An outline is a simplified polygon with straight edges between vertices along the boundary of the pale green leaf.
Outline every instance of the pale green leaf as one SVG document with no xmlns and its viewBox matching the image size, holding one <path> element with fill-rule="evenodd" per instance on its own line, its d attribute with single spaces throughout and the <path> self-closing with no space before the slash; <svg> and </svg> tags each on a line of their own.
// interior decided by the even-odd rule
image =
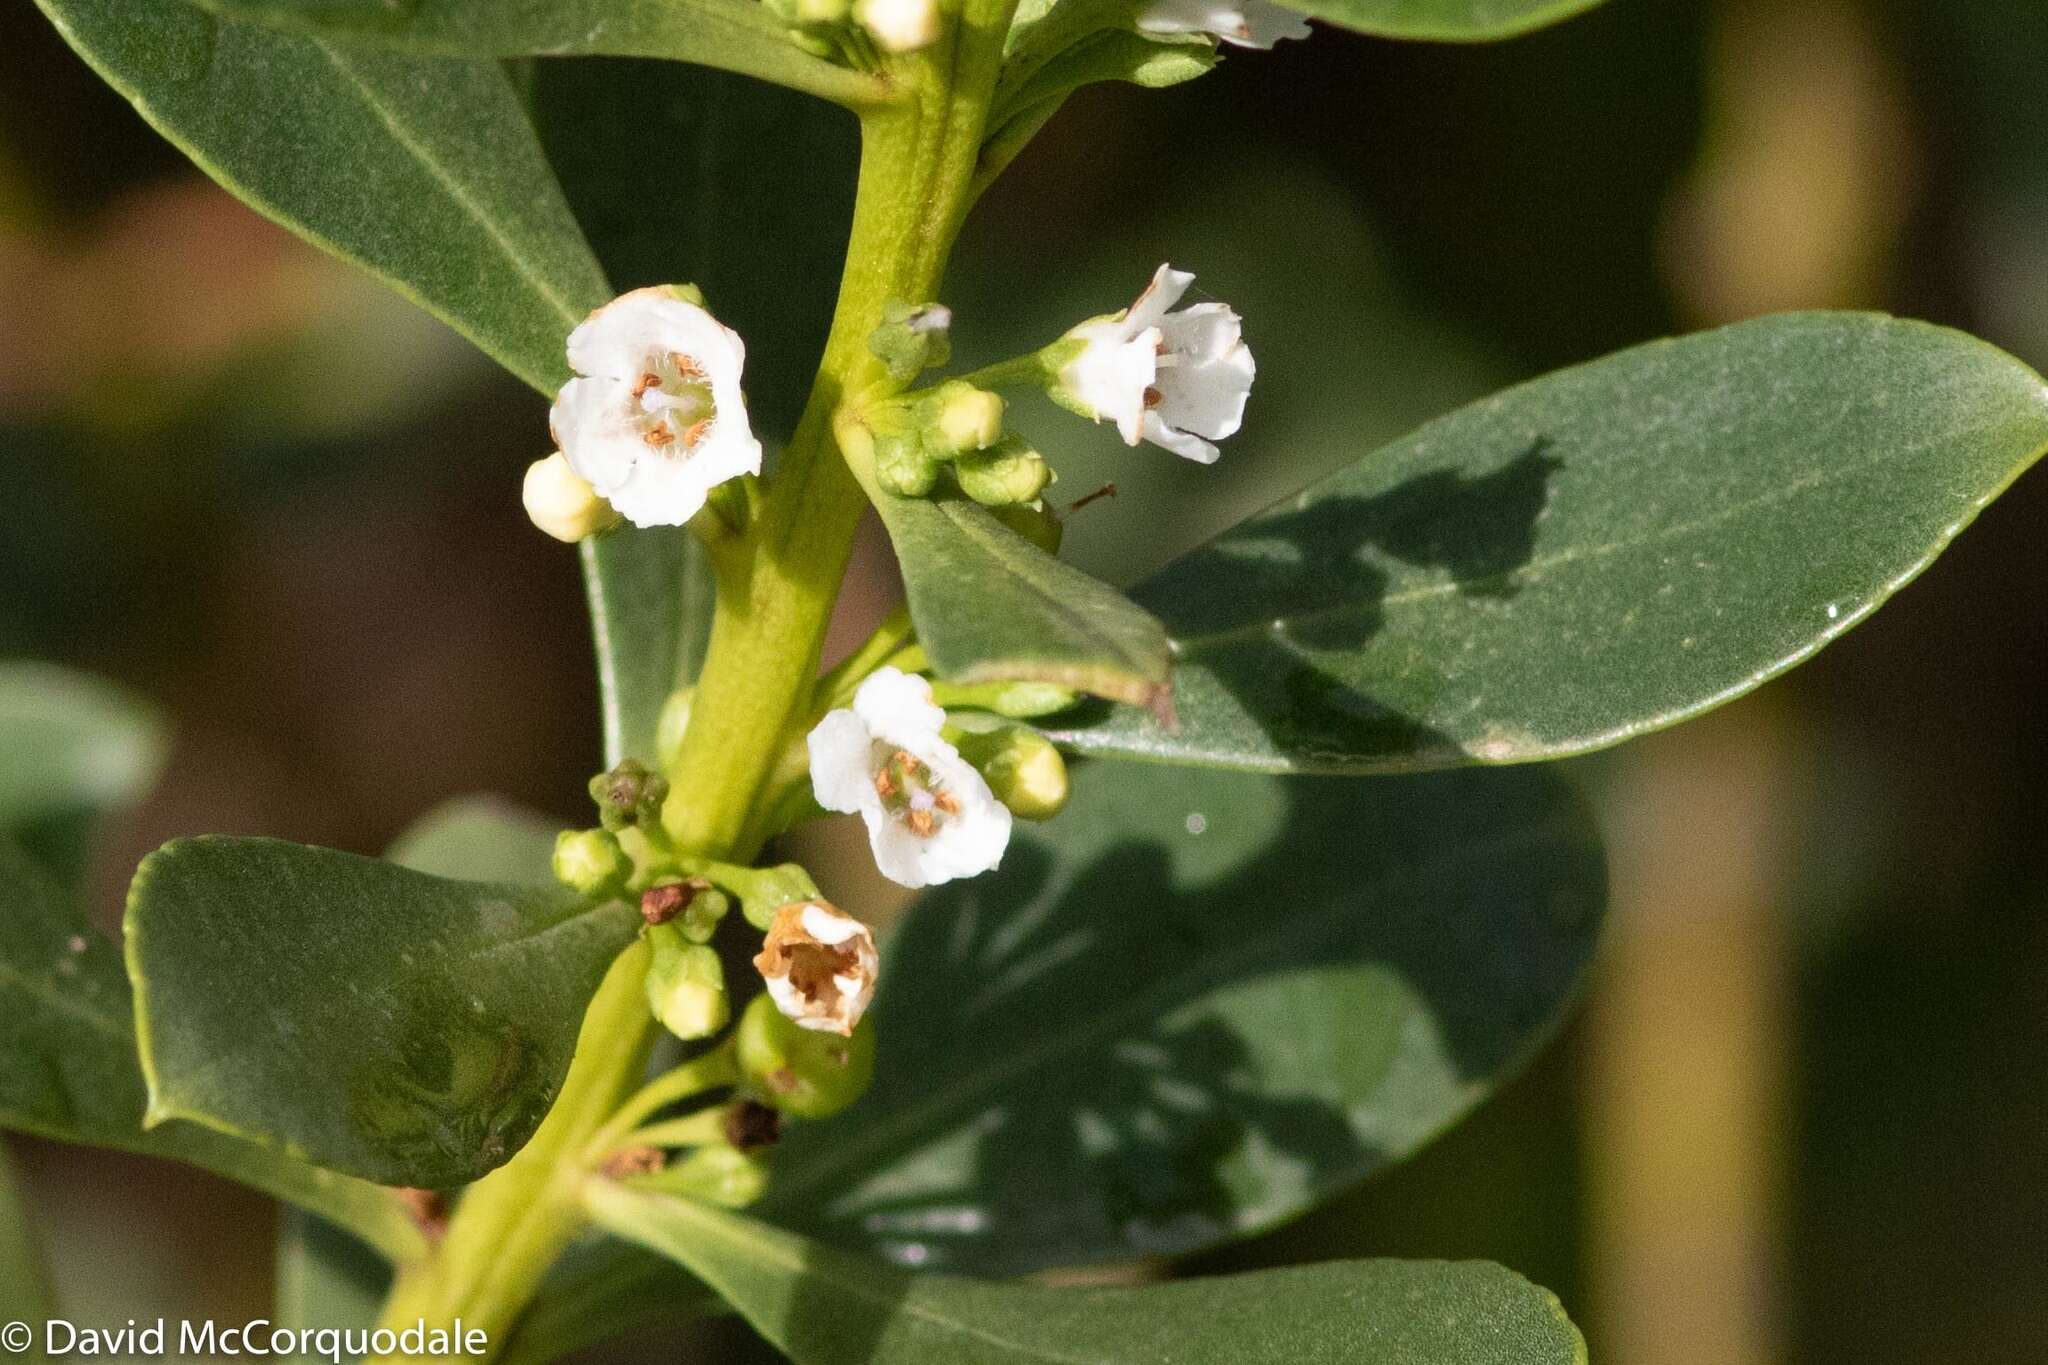
<svg viewBox="0 0 2048 1365">
<path fill-rule="evenodd" d="M 1144 1286 L 1052 1287 L 916 1274 L 840 1251 L 685 1199 L 593 1180 L 586 1188 L 586 1205 L 600 1223 L 689 1267 L 728 1300 L 769 1340 L 800 1365 L 1358 1365 L 1583 1365 L 1584 1343 L 1554 1297 L 1501 1267 L 1481 1263 L 1346 1261 Z"/>
<path fill-rule="evenodd" d="M 311 1210 L 357 1234 L 396 1259 L 420 1251 L 420 1234 L 389 1192 L 245 1141 L 187 1123 L 166 1123 L 144 1131 L 145 1084 L 138 1066 L 130 992 L 118 949 L 91 928 L 52 881 L 4 841 L 0 841 L 0 1126 L 55 1140 L 102 1146 L 189 1162 Z"/>
<path fill-rule="evenodd" d="M 1140 584 L 1132 596 L 1164 620 L 1175 638 L 1177 729 L 1127 709 L 1073 722 L 1055 738 L 1081 752 L 1269 771 L 1372 772 L 1556 758 L 1592 750 L 1693 717 L 1793 667 L 1862 620 L 1926 567 L 1977 514 L 2048 447 L 2048 386 L 2023 364 L 1964 334 L 1873 314 L 1784 314 L 1627 351 L 1511 389 L 1442 418 L 1252 518 Z"/>
<path fill-rule="evenodd" d="M 586 908 L 563 888 L 446 880 L 349 854 L 266 839 L 204 838 L 172 842 L 143 861 L 130 892 L 125 941 L 152 1123 L 180 1117 L 302 1155 L 324 1166 L 387 1184 L 443 1188 L 475 1179 L 508 1159 L 538 1126 L 566 1075 L 585 1005 L 614 957 L 635 937 L 639 916 L 622 902 Z"/>
</svg>

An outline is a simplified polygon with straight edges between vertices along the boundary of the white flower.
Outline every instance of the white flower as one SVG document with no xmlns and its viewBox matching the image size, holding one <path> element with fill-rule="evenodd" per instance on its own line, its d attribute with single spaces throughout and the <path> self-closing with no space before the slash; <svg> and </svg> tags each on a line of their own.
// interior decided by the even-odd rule
<svg viewBox="0 0 2048 1365">
<path fill-rule="evenodd" d="M 895 53 L 914 51 L 929 45 L 937 39 L 940 27 L 939 8 L 935 0 L 857 0 L 856 16 L 885 50 Z"/>
<path fill-rule="evenodd" d="M 808 735 L 811 777 L 817 801 L 829 810 L 863 815 L 878 868 L 890 879 L 913 888 L 977 874 L 997 866 L 1011 833 L 1011 812 L 996 800 L 984 779 L 940 733 L 945 717 L 925 679 L 882 667 L 860 685 L 851 708 L 831 711 Z"/>
<path fill-rule="evenodd" d="M 529 466 L 522 485 L 522 503 L 531 521 L 541 530 L 562 542 L 573 543 L 616 524 L 620 517 L 570 465 L 559 452 Z"/>
<path fill-rule="evenodd" d="M 1125 311 L 1085 322 L 1068 332 L 1066 340 L 1082 343 L 1079 351 L 1061 367 L 1052 396 L 1091 419 L 1113 421 L 1130 446 L 1145 440 L 1199 463 L 1213 463 L 1220 453 L 1212 442 L 1237 432 L 1255 372 L 1253 357 L 1241 338 L 1241 319 L 1227 305 L 1210 301 L 1169 313 L 1194 277 L 1162 263 L 1144 293 Z"/>
<path fill-rule="evenodd" d="M 763 450 L 751 432 L 740 382 L 745 350 L 741 339 L 698 304 L 667 288 L 644 288 L 624 295 L 593 314 L 568 336 L 567 359 L 580 376 L 563 387 L 550 415 L 551 431 L 571 467 L 627 519 L 640 526 L 684 524 L 701 509 L 711 487 L 740 475 L 759 472 Z"/>
<path fill-rule="evenodd" d="M 1205 33 L 1239 46 L 1269 50 L 1282 39 L 1309 38 L 1312 30 L 1302 16 L 1268 0 L 1152 0 L 1137 14 L 1136 25 L 1141 32 L 1162 34 Z"/>
<path fill-rule="evenodd" d="M 850 1036 L 873 997 L 879 962 L 870 928 L 826 902 L 809 899 L 779 907 L 771 921 L 761 952 L 753 959 L 779 1012 L 802 1028 Z"/>
</svg>

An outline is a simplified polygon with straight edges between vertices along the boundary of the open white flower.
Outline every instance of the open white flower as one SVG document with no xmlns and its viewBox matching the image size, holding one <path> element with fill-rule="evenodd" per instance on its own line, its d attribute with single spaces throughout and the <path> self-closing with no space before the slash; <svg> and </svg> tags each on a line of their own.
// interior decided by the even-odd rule
<svg viewBox="0 0 2048 1365">
<path fill-rule="evenodd" d="M 1213 463 L 1220 453 L 1213 443 L 1238 431 L 1255 371 L 1253 358 L 1241 335 L 1241 318 L 1224 303 L 1207 302 L 1169 313 L 1195 277 L 1162 263 L 1145 291 L 1127 310 L 1079 324 L 1065 338 L 1081 344 L 1079 351 L 1061 367 L 1052 396 L 1090 419 L 1114 421 L 1127 444 L 1149 441 L 1197 463 Z"/>
<path fill-rule="evenodd" d="M 1312 32 L 1304 17 L 1269 0 L 1152 0 L 1136 15 L 1136 26 L 1141 32 L 1162 34 L 1203 33 L 1242 47 L 1270 49 L 1280 40 L 1308 38 Z"/>
<path fill-rule="evenodd" d="M 914 888 L 977 874 L 997 866 L 1011 833 L 1011 813 L 995 798 L 984 779 L 940 733 L 945 719 L 925 679 L 882 667 L 862 683 L 850 708 L 831 711 L 807 737 L 814 795 L 824 808 L 863 816 L 878 869 L 896 883 Z"/>
<path fill-rule="evenodd" d="M 627 519 L 640 526 L 684 524 L 701 509 L 711 488 L 738 475 L 760 472 L 762 447 L 751 431 L 740 383 L 744 360 L 744 343 L 699 304 L 668 288 L 644 288 L 624 295 L 593 314 L 568 336 L 568 362 L 580 375 L 562 388 L 549 418 L 554 438 L 573 470 Z"/>
<path fill-rule="evenodd" d="M 811 899 L 779 907 L 773 918 L 755 963 L 778 1010 L 801 1028 L 850 1036 L 873 997 L 878 970 L 878 957 L 872 933 L 865 924 L 826 902 Z"/>
</svg>

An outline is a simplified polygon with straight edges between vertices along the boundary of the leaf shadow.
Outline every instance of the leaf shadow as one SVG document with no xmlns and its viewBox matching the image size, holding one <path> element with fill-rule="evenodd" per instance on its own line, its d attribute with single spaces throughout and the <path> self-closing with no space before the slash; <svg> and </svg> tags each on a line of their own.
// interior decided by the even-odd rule
<svg viewBox="0 0 2048 1365">
<path fill-rule="evenodd" d="M 1530 563 L 1554 478 L 1565 466 L 1541 435 L 1486 473 L 1470 476 L 1454 470 L 1429 470 L 1372 496 L 1335 494 L 1264 512 L 1180 559 L 1133 595 L 1163 620 L 1176 640 L 1235 701 L 1238 712 L 1262 729 L 1275 747 L 1312 763 L 1318 754 L 1403 756 L 1420 768 L 1458 756 L 1462 746 L 1411 713 L 1345 679 L 1317 659 L 1318 653 L 1362 651 L 1382 632 L 1396 564 L 1443 571 L 1459 598 L 1505 604 L 1523 589 L 1518 573 Z M 1385 652 L 1380 664 L 1404 696 L 1426 702 L 1442 690 L 1442 660 Z M 1108 716 L 1107 706 L 1076 713 L 1066 727 L 1078 731 Z"/>
<path fill-rule="evenodd" d="M 1268 785 L 1281 800 L 1272 836 L 1230 871 L 1191 883 L 1163 838 L 1120 839 L 1067 873 L 1042 843 L 1019 841 L 998 873 L 931 893 L 884 952 L 888 970 L 876 1009 L 883 1067 L 870 1098 L 841 1118 L 793 1133 L 766 1215 L 837 1244 L 867 1248 L 908 1267 L 999 1274 L 1192 1250 L 1271 1223 L 1407 1154 L 1518 1063 L 1568 993 L 1588 955 L 1601 898 L 1599 859 L 1551 774 L 1501 770 L 1370 780 L 1291 779 Z M 1204 803 L 1203 780 L 1167 770 L 1095 767 L 1090 776 L 1146 772 L 1135 800 Z"/>
</svg>

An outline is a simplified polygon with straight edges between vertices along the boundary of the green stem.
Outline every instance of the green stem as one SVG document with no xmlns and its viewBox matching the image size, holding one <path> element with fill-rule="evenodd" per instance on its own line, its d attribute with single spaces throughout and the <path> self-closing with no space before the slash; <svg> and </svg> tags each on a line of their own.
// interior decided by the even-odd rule
<svg viewBox="0 0 2048 1365">
<path fill-rule="evenodd" d="M 936 298 L 952 242 L 964 218 L 1014 0 L 967 0 L 960 21 L 934 47 L 889 61 L 887 76 L 902 97 L 864 110 L 859 194 L 833 326 L 806 412 L 741 537 L 721 541 L 715 622 L 662 821 L 680 851 L 721 861 L 750 863 L 769 831 L 773 813 L 764 808 L 780 759 L 809 715 L 822 641 L 866 496 L 834 433 L 847 413 L 895 389 L 866 344 L 888 301 Z M 627 1101 L 644 1068 L 652 1025 L 643 996 L 647 951 L 638 946 L 620 958 L 591 1004 L 562 1094 L 535 1136 L 510 1163 L 472 1187 L 457 1209 L 438 1253 L 402 1274 L 384 1314 L 384 1325 L 401 1328 L 419 1317 L 442 1326 L 459 1314 L 499 1349 L 551 1264 L 584 1224 L 576 1193 L 592 1150 L 660 1108 L 663 1080 Z"/>
</svg>

